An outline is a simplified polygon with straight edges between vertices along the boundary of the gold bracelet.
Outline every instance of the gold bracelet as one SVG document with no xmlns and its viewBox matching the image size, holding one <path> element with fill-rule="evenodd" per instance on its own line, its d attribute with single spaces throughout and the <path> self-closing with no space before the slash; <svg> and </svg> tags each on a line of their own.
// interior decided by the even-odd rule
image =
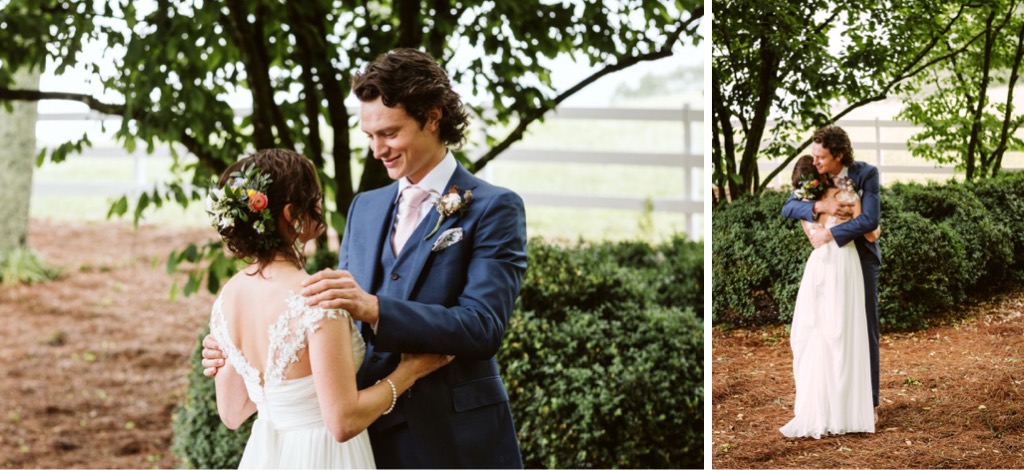
<svg viewBox="0 0 1024 470">
<path fill-rule="evenodd" d="M 393 382 L 389 379 L 384 379 L 390 387 L 392 392 L 392 401 L 390 406 L 387 410 L 382 413 L 382 415 L 386 415 L 393 411 L 397 401 L 397 390 Z M 378 380 L 375 384 L 379 384 L 382 380 Z"/>
</svg>

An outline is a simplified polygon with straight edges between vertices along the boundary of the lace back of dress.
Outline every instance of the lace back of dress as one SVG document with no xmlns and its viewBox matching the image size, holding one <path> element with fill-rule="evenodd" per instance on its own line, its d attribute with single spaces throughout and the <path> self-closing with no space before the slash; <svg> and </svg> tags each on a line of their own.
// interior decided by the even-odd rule
<svg viewBox="0 0 1024 470">
<path fill-rule="evenodd" d="M 857 193 L 851 190 L 842 189 L 833 195 L 839 202 L 857 203 L 860 199 Z M 825 221 L 824 228 L 829 229 L 840 224 L 847 222 L 852 219 L 846 218 L 838 218 L 833 215 L 829 215 Z"/>
<path fill-rule="evenodd" d="M 232 341 L 223 310 L 223 300 L 219 296 L 213 306 L 210 323 L 211 332 L 227 356 L 230 362 L 244 379 L 251 398 L 258 403 L 261 399 L 262 391 L 265 387 L 280 383 L 285 379 L 288 367 L 299 360 L 299 353 L 307 346 L 307 334 L 316 330 L 325 319 L 347 318 L 352 321 L 347 311 L 341 310 L 329 310 L 307 307 L 300 296 L 290 292 L 287 301 L 287 310 L 270 326 L 267 359 L 263 373 L 253 366 Z"/>
<path fill-rule="evenodd" d="M 306 306 L 301 296 L 291 293 L 287 300 L 287 309 L 270 328 L 269 335 L 268 355 L 264 375 L 264 386 L 276 384 L 285 380 L 288 367 L 299 361 L 299 353 L 304 350 L 307 345 L 307 334 L 315 331 L 325 319 L 337 319 L 341 317 L 347 317 L 347 312 L 343 310 L 330 310 Z"/>
</svg>

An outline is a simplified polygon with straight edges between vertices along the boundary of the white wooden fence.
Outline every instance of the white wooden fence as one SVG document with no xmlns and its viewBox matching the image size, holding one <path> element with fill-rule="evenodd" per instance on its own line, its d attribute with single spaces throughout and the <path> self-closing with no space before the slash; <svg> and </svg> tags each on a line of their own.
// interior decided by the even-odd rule
<svg viewBox="0 0 1024 470">
<path fill-rule="evenodd" d="M 547 119 L 604 120 L 616 121 L 677 122 L 681 125 L 679 135 L 683 150 L 682 154 L 671 152 L 655 153 L 651 152 L 577 151 L 509 148 L 497 158 L 504 162 L 555 162 L 591 165 L 626 165 L 677 168 L 682 169 L 679 197 L 656 197 L 649 200 L 654 211 L 681 213 L 687 216 L 687 232 L 691 239 L 700 240 L 703 236 L 703 176 L 704 162 L 703 151 L 694 150 L 699 125 L 703 124 L 703 110 L 692 110 L 687 106 L 681 109 L 634 109 L 612 108 L 603 109 L 581 108 L 561 108 Z M 648 202 L 647 198 L 636 196 L 613 196 L 594 194 L 572 194 L 519 191 L 525 202 L 530 205 L 587 208 L 599 208 L 644 211 Z"/>
<path fill-rule="evenodd" d="M 700 133 L 703 127 L 703 110 L 684 109 L 562 108 L 548 115 L 547 120 L 568 119 L 655 122 L 678 122 L 682 153 L 671 151 L 658 153 L 642 152 L 575 151 L 536 149 L 519 149 L 514 145 L 503 153 L 496 161 L 529 162 L 556 162 L 589 165 L 606 165 L 611 164 L 676 168 L 682 170 L 679 195 L 672 197 L 617 196 L 596 194 L 554 194 L 542 192 L 519 191 L 527 205 L 585 208 L 599 208 L 644 211 L 649 201 L 654 211 L 684 214 L 687 219 L 686 230 L 691 239 L 699 239 L 703 237 L 704 199 L 703 176 L 704 161 L 701 142 Z M 170 158 L 170 149 L 165 145 L 157 147 L 151 155 L 140 149 L 131 154 L 121 147 L 107 146 L 90 147 L 83 152 L 82 157 L 131 158 L 134 163 L 134 179 L 130 182 L 79 182 L 73 183 L 35 182 L 32 192 L 50 195 L 87 195 L 118 196 L 150 189 L 152 184 L 147 177 L 144 159 Z M 116 121 L 121 118 L 102 115 L 94 112 L 75 113 L 47 113 L 39 115 L 39 120 L 46 122 L 83 122 Z M 242 116 L 247 110 L 235 110 Z M 179 148 L 180 155 L 188 153 Z M 108 128 L 118 124 L 108 124 Z"/>
<path fill-rule="evenodd" d="M 881 184 L 907 180 L 947 180 L 956 176 L 963 176 L 963 173 L 955 170 L 952 164 L 941 165 L 931 161 L 912 157 L 906 139 L 921 129 L 910 122 L 876 118 L 876 119 L 856 119 L 840 120 L 836 124 L 846 130 L 850 137 L 856 160 L 868 162 L 878 167 Z M 1011 152 L 1004 159 L 1002 168 L 1010 170 L 1024 169 L 1024 154 Z M 769 186 L 777 189 L 790 184 L 792 161 L 787 168 L 780 172 L 771 182 Z M 783 163 L 783 158 L 759 161 L 758 168 L 760 173 L 764 178 Z M 802 153 L 809 153 L 809 149 Z"/>
</svg>

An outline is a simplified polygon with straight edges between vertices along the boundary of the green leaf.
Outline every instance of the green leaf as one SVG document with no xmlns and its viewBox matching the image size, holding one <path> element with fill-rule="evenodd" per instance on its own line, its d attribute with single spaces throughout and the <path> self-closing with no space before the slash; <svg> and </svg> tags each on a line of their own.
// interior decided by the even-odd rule
<svg viewBox="0 0 1024 470">
<path fill-rule="evenodd" d="M 166 273 L 171 276 L 177 272 L 177 267 L 179 263 L 180 259 L 176 255 L 176 250 L 172 250 L 168 256 L 166 263 Z"/>
<path fill-rule="evenodd" d="M 343 234 L 345 230 L 346 226 L 346 219 L 345 215 L 339 212 L 332 212 L 328 215 L 331 227 L 339 234 Z"/>
<path fill-rule="evenodd" d="M 184 295 L 187 297 L 194 293 L 198 291 L 198 286 L 202 276 L 201 274 L 190 274 L 187 281 L 183 291 Z"/>
<path fill-rule="evenodd" d="M 148 193 L 143 192 L 139 197 L 134 213 L 134 217 L 133 224 L 137 227 L 143 212 L 150 203 L 150 198 Z"/>
<path fill-rule="evenodd" d="M 179 259 L 183 259 L 191 263 L 196 263 L 198 259 L 199 250 L 195 243 L 190 243 L 186 249 L 182 253 Z"/>
<path fill-rule="evenodd" d="M 127 212 L 128 208 L 128 203 L 127 196 L 123 196 L 112 204 L 109 210 L 107 215 L 107 219 L 109 219 L 113 216 L 121 217 Z"/>
</svg>

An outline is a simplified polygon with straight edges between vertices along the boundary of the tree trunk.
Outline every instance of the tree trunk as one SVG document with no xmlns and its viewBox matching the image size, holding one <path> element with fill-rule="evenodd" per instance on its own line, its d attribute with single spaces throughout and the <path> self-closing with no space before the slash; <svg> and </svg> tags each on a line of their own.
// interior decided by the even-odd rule
<svg viewBox="0 0 1024 470">
<path fill-rule="evenodd" d="M 0 107 L 0 142 L 4 143 L 0 148 L 0 253 L 5 253 L 17 248 L 27 247 L 27 238 L 33 167 L 36 154 L 36 139 L 35 127 L 37 119 L 37 101 L 14 101 L 9 103 L 13 108 L 10 114 Z M 14 74 L 14 88 L 25 89 L 38 89 L 40 72 L 21 70 Z"/>
<path fill-rule="evenodd" d="M 972 128 L 968 144 L 966 159 L 966 180 L 971 180 L 975 175 L 976 164 L 978 149 L 981 144 L 980 139 L 982 121 L 987 95 L 987 89 L 989 82 L 992 50 L 994 46 L 994 41 L 998 31 L 993 31 L 992 26 L 997 12 L 993 9 L 988 18 L 987 22 L 982 69 L 982 80 L 980 85 L 979 96 L 972 120 Z M 984 160 L 980 159 L 982 166 L 981 171 L 984 172 Z"/>
<path fill-rule="evenodd" d="M 718 80 L 714 78 L 713 85 L 713 111 L 714 153 L 715 173 L 718 177 L 717 182 L 719 193 L 718 202 L 728 201 L 739 195 L 739 187 L 735 181 L 735 149 L 734 132 L 731 121 L 732 116 L 722 94 L 721 86 Z M 720 144 L 719 137 L 723 140 Z"/>
<path fill-rule="evenodd" d="M 754 105 L 750 127 L 744 136 L 745 144 L 740 163 L 739 174 L 743 185 L 742 190 L 744 194 L 756 194 L 758 189 L 758 174 L 757 159 L 772 104 L 775 100 L 778 84 L 779 67 L 781 59 L 768 35 L 761 35 L 759 44 L 760 65 L 757 94 L 758 98 Z M 734 192 L 731 196 L 734 201 L 739 195 Z M 765 20 L 769 22 L 773 19 L 769 17 Z"/>
<path fill-rule="evenodd" d="M 1000 170 L 1002 159 L 1007 149 L 1009 132 L 1014 109 L 1013 104 L 1013 92 L 1018 79 L 1021 65 L 1024 58 L 1024 24 L 1023 22 L 1018 30 L 1016 47 L 1010 75 L 1008 82 L 1008 88 L 1003 120 L 1000 135 L 999 143 L 996 149 L 993 153 L 993 161 L 990 170 L 990 176 L 993 177 L 997 176 Z"/>
</svg>

